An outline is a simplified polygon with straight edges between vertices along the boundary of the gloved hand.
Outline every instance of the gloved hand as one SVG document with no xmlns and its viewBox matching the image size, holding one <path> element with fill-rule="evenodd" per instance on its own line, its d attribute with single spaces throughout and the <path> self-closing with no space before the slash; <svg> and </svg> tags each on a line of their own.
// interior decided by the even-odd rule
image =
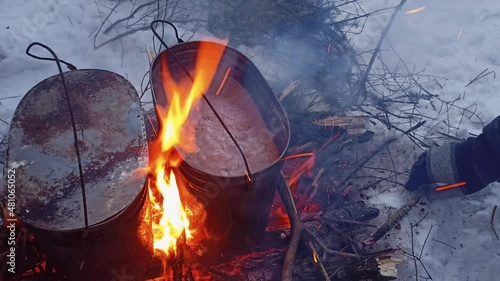
<svg viewBox="0 0 500 281">
<path fill-rule="evenodd" d="M 427 189 L 426 196 L 431 201 L 459 197 L 467 193 L 459 187 L 452 189 L 439 192 L 434 189 L 439 185 L 451 184 L 460 181 L 458 174 L 455 155 L 456 153 L 455 144 L 450 144 L 433 148 L 421 154 L 411 169 L 410 176 L 405 186 L 408 191 L 419 191 L 424 188 Z"/>
<path fill-rule="evenodd" d="M 487 186 L 493 179 L 486 178 L 483 171 L 485 166 L 476 155 L 471 154 L 474 147 L 466 142 L 461 143 L 452 143 L 433 148 L 421 154 L 411 169 L 410 176 L 405 186 L 407 190 L 414 191 L 424 186 L 425 187 L 451 184 L 464 181 L 468 183 L 466 186 L 454 188 L 446 191 L 438 192 L 443 197 L 453 197 L 471 194 Z"/>
<path fill-rule="evenodd" d="M 483 128 L 483 132 L 478 137 L 471 137 L 462 142 L 446 144 L 440 147 L 433 148 L 422 154 L 414 165 L 411 172 L 410 178 L 406 185 L 406 189 L 414 190 L 427 183 L 450 184 L 460 182 L 466 182 L 467 186 L 453 189 L 460 191 L 464 194 L 470 194 L 479 191 L 491 183 L 496 181 L 500 181 L 500 171 L 499 167 L 500 159 L 500 116 Z"/>
</svg>

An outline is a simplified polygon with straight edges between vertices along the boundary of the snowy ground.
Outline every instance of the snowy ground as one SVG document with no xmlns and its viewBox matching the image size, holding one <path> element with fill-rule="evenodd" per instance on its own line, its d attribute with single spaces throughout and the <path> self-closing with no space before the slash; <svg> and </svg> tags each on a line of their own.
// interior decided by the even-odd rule
<svg viewBox="0 0 500 281">
<path fill-rule="evenodd" d="M 52 47 L 61 58 L 69 61 L 79 68 L 101 68 L 116 72 L 126 77 L 139 89 L 140 81 L 148 66 L 145 45 L 149 44 L 152 35 L 148 32 L 138 33 L 123 40 L 125 52 L 123 58 L 120 44 L 110 45 L 94 51 L 90 34 L 101 24 L 95 6 L 91 1 L 77 0 L 44 1 L 18 0 L 0 2 L 0 119 L 9 121 L 22 95 L 37 83 L 56 72 L 55 63 L 39 61 L 26 56 L 24 52 L 30 42 L 39 41 Z M 499 80 L 490 75 L 465 88 L 467 83 L 485 69 L 496 71 L 500 62 L 500 54 L 497 47 L 500 42 L 500 2 L 492 0 L 409 0 L 403 11 L 425 6 L 425 10 L 414 14 L 399 14 L 388 37 L 395 49 L 408 65 L 420 69 L 425 69 L 427 73 L 449 78 L 443 89 L 435 87 L 432 92 L 451 99 L 465 93 L 463 104 L 478 103 L 483 121 L 487 122 L 500 113 Z M 489 225 L 491 211 L 494 205 L 500 203 L 500 186 L 492 186 L 485 191 L 466 200 L 460 198 L 445 202 L 435 202 L 425 207 L 430 214 L 421 222 L 415 235 L 416 253 L 420 253 L 421 246 L 431 226 L 433 227 L 422 256 L 422 260 L 434 280 L 498 280 L 500 273 L 500 242 L 494 238 Z M 370 18 L 362 34 L 353 38 L 353 42 L 358 50 L 368 50 L 375 46 L 389 14 Z M 411 216 L 403 222 L 401 231 L 394 231 L 384 242 L 410 251 L 409 232 L 410 224 L 419 221 L 423 214 L 414 211 Z M 372 204 L 400 207 L 410 195 L 399 190 L 372 197 Z M 364 0 L 363 8 L 368 11 L 394 5 L 396 1 Z M 401 268 L 401 280 L 415 280 L 413 261 L 408 260 Z M 394 66 L 398 62 L 394 53 L 385 43 L 384 54 L 387 61 Z M 476 134 L 481 128 L 481 123 L 473 121 L 466 123 L 467 129 Z M 8 127 L 0 122 L 0 132 L 5 133 Z M 418 272 L 420 276 L 427 276 L 420 266 Z M 42 50 L 37 54 L 46 54 Z"/>
<path fill-rule="evenodd" d="M 400 14 L 394 23 L 388 38 L 395 50 L 408 65 L 417 69 L 425 69 L 426 73 L 445 77 L 449 79 L 443 89 L 436 87 L 432 91 L 444 98 L 451 100 L 461 94 L 466 97 L 460 102 L 464 104 L 477 103 L 482 119 L 486 123 L 500 114 L 500 96 L 498 92 L 500 81 L 493 76 L 488 76 L 465 88 L 466 84 L 485 69 L 497 71 L 499 58 L 498 50 L 500 17 L 500 6 L 497 1 L 433 0 L 411 0 L 404 6 L 403 12 L 425 6 L 425 10 L 412 14 Z M 500 243 L 489 230 L 492 207 L 500 202 L 500 186 L 494 184 L 488 188 L 466 199 L 460 198 L 443 202 L 434 202 L 424 208 L 430 213 L 419 225 L 415 239 L 415 251 L 418 255 L 431 226 L 433 226 L 421 259 L 434 280 L 497 280 L 500 273 Z M 388 14 L 370 19 L 362 36 L 353 38 L 357 50 L 372 49 L 379 37 L 381 30 L 389 18 Z M 410 238 L 410 223 L 416 224 L 424 214 L 414 210 L 407 220 L 403 223 L 401 232 L 393 231 L 391 236 L 385 240 L 390 244 L 400 246 L 407 251 L 411 249 Z M 408 195 L 396 192 L 373 198 L 372 202 L 399 208 Z M 363 6 L 367 12 L 396 4 L 400 1 L 365 1 Z M 414 266 L 411 261 L 404 266 L 400 267 L 402 280 L 415 280 Z M 384 58 L 395 66 L 398 60 L 388 44 L 384 44 Z M 473 119 L 464 129 L 476 133 L 480 132 L 482 125 Z M 426 273 L 419 267 L 418 276 L 427 277 Z M 452 119 L 458 120 L 460 116 L 456 115 Z M 435 240 L 447 243 L 452 247 L 443 244 Z"/>
</svg>

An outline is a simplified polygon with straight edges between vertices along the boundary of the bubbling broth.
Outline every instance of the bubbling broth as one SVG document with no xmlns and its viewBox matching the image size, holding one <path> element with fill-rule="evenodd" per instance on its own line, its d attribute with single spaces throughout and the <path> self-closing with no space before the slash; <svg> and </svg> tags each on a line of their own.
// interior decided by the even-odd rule
<svg viewBox="0 0 500 281">
<path fill-rule="evenodd" d="M 280 155 L 277 147 L 273 139 L 273 134 L 262 118 L 257 107 L 240 83 L 229 76 L 218 96 L 210 93 L 207 97 L 241 148 L 247 160 L 251 173 L 261 171 L 276 161 Z M 245 167 L 243 159 L 236 146 L 205 101 L 200 100 L 198 105 L 190 113 L 188 120 L 188 125 L 183 128 L 182 138 L 189 141 L 195 140 L 196 150 L 188 153 L 179 146 L 178 150 L 188 164 L 194 168 L 207 173 L 220 176 L 245 176 Z M 194 125 L 194 134 L 186 132 L 191 130 Z"/>
</svg>

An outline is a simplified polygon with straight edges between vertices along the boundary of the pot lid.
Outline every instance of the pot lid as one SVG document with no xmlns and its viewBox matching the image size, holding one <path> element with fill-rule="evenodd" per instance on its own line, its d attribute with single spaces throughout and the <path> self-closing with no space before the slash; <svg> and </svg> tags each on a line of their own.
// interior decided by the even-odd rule
<svg viewBox="0 0 500 281">
<path fill-rule="evenodd" d="M 138 169 L 148 166 L 147 147 L 143 116 L 139 98 L 133 86 L 123 77 L 109 71 L 88 69 L 65 72 L 64 77 L 66 82 L 74 116 L 83 172 L 87 210 L 88 225 L 92 226 L 117 214 L 131 203 L 145 187 L 145 177 L 137 173 Z M 44 80 L 35 86 L 25 95 L 16 109 L 11 122 L 4 175 L 10 174 L 9 170 L 15 170 L 15 213 L 29 226 L 50 230 L 73 230 L 85 228 L 84 202 L 74 139 L 74 133 L 69 110 L 60 75 L 55 75 Z"/>
</svg>

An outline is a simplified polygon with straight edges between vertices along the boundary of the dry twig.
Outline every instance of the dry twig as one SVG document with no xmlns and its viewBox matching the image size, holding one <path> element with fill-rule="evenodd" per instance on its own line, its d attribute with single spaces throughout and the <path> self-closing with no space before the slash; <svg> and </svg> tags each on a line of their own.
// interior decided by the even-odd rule
<svg viewBox="0 0 500 281">
<path fill-rule="evenodd" d="M 387 24 L 384 29 L 376 47 L 368 64 L 359 81 L 357 90 L 354 94 L 354 99 L 355 97 L 354 104 L 357 104 L 357 99 L 361 96 L 366 99 L 366 84 L 375 60 L 379 54 L 382 44 L 387 36 L 390 29 L 397 15 L 401 10 L 407 0 L 402 0 L 395 8 Z"/>
<path fill-rule="evenodd" d="M 389 231 L 406 216 L 409 212 L 420 200 L 424 196 L 428 189 L 424 188 L 418 194 L 411 199 L 399 209 L 391 216 L 389 218 L 373 235 L 362 243 L 366 244 L 364 245 L 374 244 Z"/>
<path fill-rule="evenodd" d="M 367 155 L 362 159 L 359 162 L 356 167 L 340 184 L 341 187 L 345 186 L 350 179 L 358 172 L 362 169 L 367 162 L 368 162 L 376 155 L 386 148 L 396 140 L 395 138 L 391 138 L 384 142 L 381 146 L 371 153 Z"/>
<path fill-rule="evenodd" d="M 493 74 L 494 78 L 496 78 L 496 74 L 495 71 L 490 71 L 486 73 L 484 72 L 488 71 L 488 68 L 486 68 L 466 85 L 465 88 L 466 88 L 473 83 L 481 79 L 490 74 Z"/>
<path fill-rule="evenodd" d="M 284 260 L 282 275 L 282 281 L 291 281 L 293 278 L 293 272 L 295 260 L 302 234 L 303 234 L 305 230 L 308 235 L 303 238 L 307 239 L 307 244 L 313 241 L 319 245 L 325 253 L 350 257 L 358 257 L 354 254 L 337 251 L 329 249 L 321 240 L 321 239 L 309 230 L 300 220 L 293 198 L 292 194 L 285 179 L 284 175 L 282 175 L 282 182 L 278 185 L 277 189 L 286 210 L 287 211 L 291 226 L 291 232 L 290 241 Z M 330 278 L 326 272 L 320 260 L 317 261 L 317 263 L 325 280 L 330 280 Z M 313 244 L 309 244 L 313 251 L 313 254 L 317 252 Z"/>
<path fill-rule="evenodd" d="M 496 204 L 493 208 L 490 222 L 491 229 L 495 236 L 496 236 L 497 240 L 500 240 L 500 239 L 494 227 L 494 222 L 495 214 L 497 209 L 497 205 Z"/>
</svg>

